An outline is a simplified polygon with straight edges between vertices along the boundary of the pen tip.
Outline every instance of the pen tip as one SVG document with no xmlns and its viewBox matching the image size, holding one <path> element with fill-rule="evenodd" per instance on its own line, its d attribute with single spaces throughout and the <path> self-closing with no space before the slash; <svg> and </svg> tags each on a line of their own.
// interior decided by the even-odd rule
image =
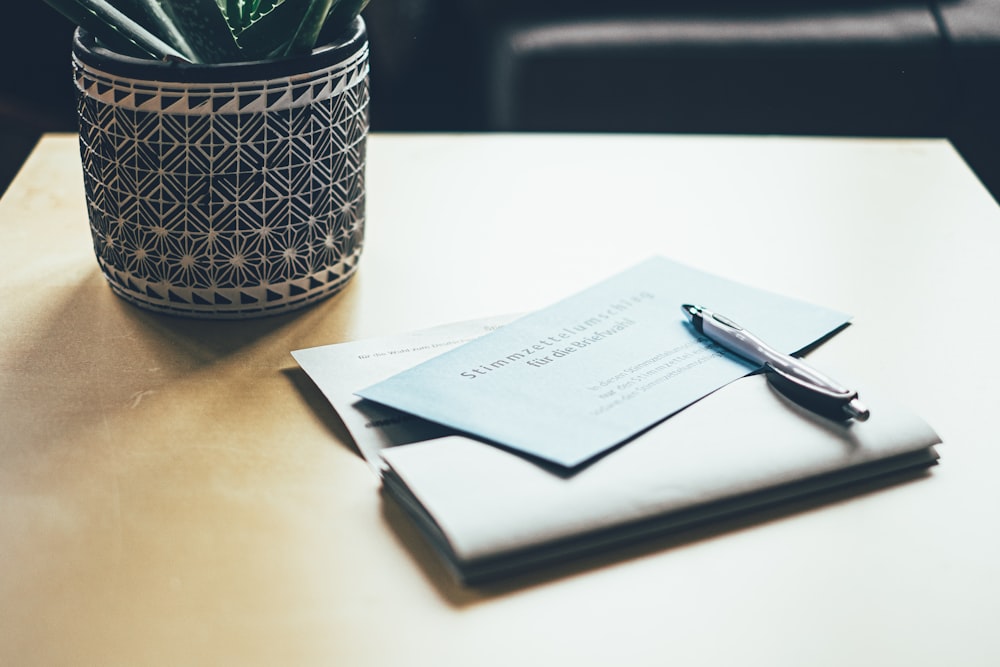
<svg viewBox="0 0 1000 667">
<path fill-rule="evenodd" d="M 867 421 L 870 416 L 870 411 L 861 401 L 855 398 L 843 406 L 845 412 L 852 418 L 858 421 Z"/>
<path fill-rule="evenodd" d="M 681 309 L 684 314 L 689 320 L 693 320 L 701 315 L 701 309 L 697 306 L 689 304 L 682 304 Z"/>
</svg>

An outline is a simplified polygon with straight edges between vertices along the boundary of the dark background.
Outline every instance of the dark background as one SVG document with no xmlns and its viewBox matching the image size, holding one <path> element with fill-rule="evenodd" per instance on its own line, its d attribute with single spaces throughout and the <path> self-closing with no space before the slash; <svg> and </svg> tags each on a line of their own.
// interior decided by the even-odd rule
<svg viewBox="0 0 1000 667">
<path fill-rule="evenodd" d="M 365 13 L 371 45 L 372 131 L 555 131 L 787 134 L 842 136 L 949 137 L 995 196 L 1000 192 L 1000 0 L 945 0 L 930 3 L 899 0 L 621 0 L 599 3 L 588 0 L 373 0 Z M 21 3 L 0 44 L 0 192 L 4 189 L 43 131 L 75 131 L 74 97 L 69 60 L 73 25 L 40 0 Z"/>
</svg>

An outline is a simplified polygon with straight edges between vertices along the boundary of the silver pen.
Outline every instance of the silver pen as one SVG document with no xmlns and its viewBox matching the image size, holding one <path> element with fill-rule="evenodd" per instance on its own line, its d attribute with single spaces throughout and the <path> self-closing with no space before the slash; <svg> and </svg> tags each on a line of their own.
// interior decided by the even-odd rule
<svg viewBox="0 0 1000 667">
<path fill-rule="evenodd" d="M 844 387 L 812 368 L 802 360 L 774 349 L 756 336 L 724 316 L 699 306 L 684 304 L 681 309 L 688 318 L 696 331 L 730 351 L 742 357 L 765 367 L 769 382 L 786 396 L 815 413 L 837 420 L 854 419 L 862 422 L 869 418 L 871 412 L 858 398 L 857 392 Z"/>
</svg>

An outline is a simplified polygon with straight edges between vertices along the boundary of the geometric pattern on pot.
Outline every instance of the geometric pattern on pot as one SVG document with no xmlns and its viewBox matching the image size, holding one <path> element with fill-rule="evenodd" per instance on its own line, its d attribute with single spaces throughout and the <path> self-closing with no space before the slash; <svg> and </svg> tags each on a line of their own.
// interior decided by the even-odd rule
<svg viewBox="0 0 1000 667">
<path fill-rule="evenodd" d="M 86 44 L 78 37 L 74 49 L 81 155 L 92 238 L 97 259 L 114 292 L 141 307 L 166 313 L 209 318 L 242 318 L 278 313 L 299 308 L 335 293 L 354 275 L 363 248 L 365 217 L 365 170 L 369 93 L 367 40 L 341 60 L 310 72 L 234 83 L 164 82 L 111 74 L 92 64 Z"/>
</svg>

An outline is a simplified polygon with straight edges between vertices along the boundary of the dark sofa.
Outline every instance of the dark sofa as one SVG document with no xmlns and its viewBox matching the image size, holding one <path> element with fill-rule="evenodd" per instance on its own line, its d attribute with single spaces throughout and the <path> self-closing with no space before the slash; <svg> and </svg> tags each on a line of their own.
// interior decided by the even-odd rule
<svg viewBox="0 0 1000 667">
<path fill-rule="evenodd" d="M 591 131 L 804 134 L 851 136 L 949 136 L 995 195 L 1000 194 L 1000 100 L 994 72 L 1000 71 L 1000 0 L 943 0 L 931 3 L 902 0 L 623 0 L 603 3 L 584 0 L 417 0 L 405 3 L 373 3 L 369 8 L 375 66 L 373 111 L 378 122 L 397 129 L 459 129 L 517 131 Z"/>
<path fill-rule="evenodd" d="M 1000 64 L 1000 0 L 942 0 L 930 3 L 892 0 L 622 0 L 602 3 L 579 0 L 374 0 L 365 13 L 372 45 L 372 125 L 374 130 L 676 132 L 885 136 L 949 136 L 995 195 L 1000 195 L 1000 97 L 995 80 Z M 0 136 L 7 152 L 16 152 L 34 131 L 73 129 L 72 98 L 68 69 L 70 27 L 41 2 L 25 5 L 25 12 L 41 16 L 0 46 Z"/>
</svg>

